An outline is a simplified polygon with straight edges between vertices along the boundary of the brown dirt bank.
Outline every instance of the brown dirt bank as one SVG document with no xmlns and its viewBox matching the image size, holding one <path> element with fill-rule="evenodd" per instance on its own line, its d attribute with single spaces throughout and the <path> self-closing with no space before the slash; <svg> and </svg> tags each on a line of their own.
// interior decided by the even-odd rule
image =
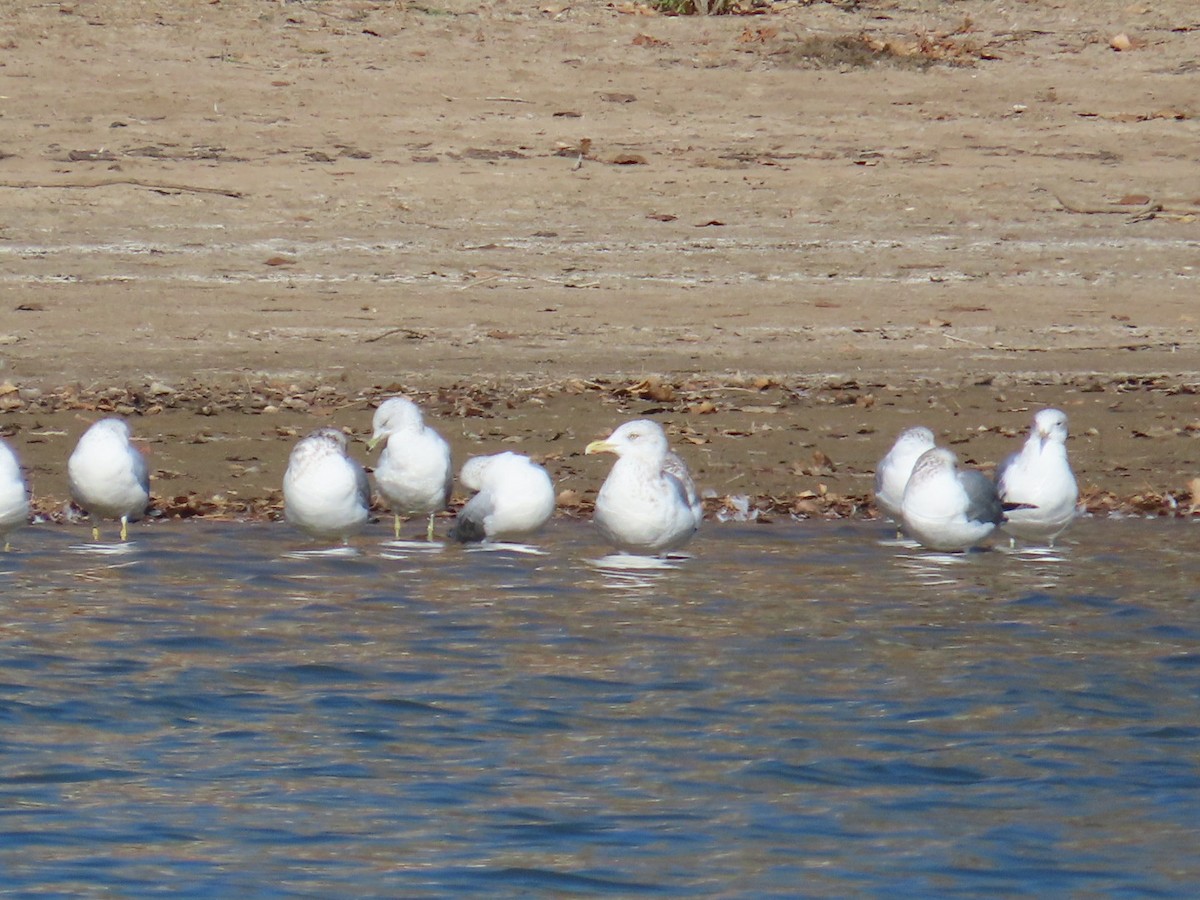
<svg viewBox="0 0 1200 900">
<path fill-rule="evenodd" d="M 24 455 L 42 514 L 57 520 L 63 513 L 65 460 L 83 427 L 102 414 L 130 415 L 152 466 L 157 509 L 162 516 L 278 517 L 280 485 L 291 443 L 319 423 L 333 423 L 368 438 L 372 404 L 403 386 L 451 442 L 458 462 L 473 454 L 516 448 L 545 463 L 555 478 L 564 515 L 586 514 L 609 463 L 582 455 L 585 444 L 626 418 L 651 416 L 667 424 L 679 449 L 692 465 L 714 514 L 744 494 L 762 514 L 836 517 L 874 514 L 869 499 L 874 466 L 900 426 L 925 421 L 968 463 L 987 467 L 1019 446 L 1032 411 L 1052 401 L 1070 413 L 1075 433 L 1069 446 L 1088 508 L 1097 513 L 1119 510 L 1175 516 L 1196 515 L 1195 450 L 1200 423 L 1195 417 L 1196 387 L 1144 379 L 1096 378 L 1037 384 L 1005 378 L 951 385 L 930 382 L 894 385 L 835 378 L 778 380 L 764 376 L 671 382 L 653 378 L 635 382 L 608 379 L 535 384 L 459 384 L 423 390 L 393 383 L 353 394 L 326 383 L 261 382 L 217 389 L 196 383 L 173 387 L 160 382 L 136 389 L 64 390 L 33 396 L 6 419 L 5 430 Z"/>
<path fill-rule="evenodd" d="M 6 4 L 0 55 L 0 427 L 24 458 L 43 510 L 62 507 L 67 454 L 87 423 L 107 411 L 126 413 L 150 450 L 157 503 L 166 514 L 270 515 L 292 440 L 319 423 L 366 431 L 373 402 L 401 387 L 422 401 L 459 456 L 514 447 L 546 459 L 570 510 L 585 509 L 607 463 L 581 457 L 583 445 L 633 414 L 661 418 L 714 497 L 748 494 L 765 509 L 815 515 L 865 513 L 873 466 L 902 426 L 923 421 L 969 461 L 987 466 L 1015 448 L 1034 408 L 1055 404 L 1071 415 L 1070 453 L 1091 506 L 1194 515 L 1200 432 L 1200 226 L 1195 175 L 1198 14 L 1190 0 L 1148 4 L 1087 0 L 1066 4 L 882 0 L 852 4 L 780 3 L 754 16 L 665 18 L 633 5 L 447 2 L 430 8 L 351 0 Z"/>
</svg>

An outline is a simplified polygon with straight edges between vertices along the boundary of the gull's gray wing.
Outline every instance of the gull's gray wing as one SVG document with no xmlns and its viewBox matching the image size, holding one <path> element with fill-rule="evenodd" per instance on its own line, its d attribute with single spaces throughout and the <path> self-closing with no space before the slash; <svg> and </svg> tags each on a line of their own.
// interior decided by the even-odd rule
<svg viewBox="0 0 1200 900">
<path fill-rule="evenodd" d="M 357 494 L 364 507 L 369 510 L 371 506 L 371 490 L 368 477 L 363 467 L 356 462 L 354 461 L 356 480 L 356 488 Z"/>
<path fill-rule="evenodd" d="M 972 469 L 959 470 L 959 479 L 968 497 L 966 516 L 968 520 L 998 524 L 1004 521 L 1004 508 L 997 494 L 995 484 L 978 470 Z"/>
<path fill-rule="evenodd" d="M 133 468 L 135 478 L 142 489 L 149 493 L 149 473 L 147 464 L 144 457 L 140 452 L 133 448 Z"/>
<path fill-rule="evenodd" d="M 464 543 L 482 542 L 487 536 L 484 522 L 494 509 L 491 495 L 487 491 L 476 494 L 459 512 L 449 532 L 451 539 Z"/>
<path fill-rule="evenodd" d="M 683 498 L 691 510 L 698 526 L 703 517 L 703 504 L 694 481 L 686 464 L 675 452 L 668 452 L 664 460 L 662 471 L 677 482 L 682 493 Z"/>
</svg>

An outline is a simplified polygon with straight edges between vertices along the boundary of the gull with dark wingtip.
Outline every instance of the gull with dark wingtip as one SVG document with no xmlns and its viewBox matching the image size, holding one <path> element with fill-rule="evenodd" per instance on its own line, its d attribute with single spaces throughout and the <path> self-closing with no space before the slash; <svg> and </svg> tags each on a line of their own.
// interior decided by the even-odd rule
<svg viewBox="0 0 1200 900">
<path fill-rule="evenodd" d="M 459 512 L 451 531 L 451 537 L 461 542 L 502 541 L 527 537 L 542 528 L 552 515 L 555 507 L 555 497 L 553 484 L 545 468 L 523 455 L 511 452 L 469 458 L 460 471 L 460 480 L 464 486 L 477 492 Z"/>
<path fill-rule="evenodd" d="M 1078 499 L 1078 486 L 1067 457 L 1066 442 L 1068 433 L 1066 413 L 1053 408 L 1040 410 L 1034 417 L 1030 433 L 1022 449 L 1006 458 L 996 472 L 997 493 L 1002 501 L 1012 507 L 1002 528 L 1010 536 L 1032 542 L 1044 542 L 1053 547 L 1054 540 L 1068 528 L 1075 518 Z"/>
<path fill-rule="evenodd" d="M 993 482 L 976 469 L 959 469 L 956 455 L 949 449 L 936 447 L 923 453 L 914 466 L 904 493 L 901 511 L 904 531 L 911 537 L 930 549 L 945 551 L 960 551 L 978 545 L 991 535 L 1004 518 L 1004 508 L 997 495 Z"/>
</svg>

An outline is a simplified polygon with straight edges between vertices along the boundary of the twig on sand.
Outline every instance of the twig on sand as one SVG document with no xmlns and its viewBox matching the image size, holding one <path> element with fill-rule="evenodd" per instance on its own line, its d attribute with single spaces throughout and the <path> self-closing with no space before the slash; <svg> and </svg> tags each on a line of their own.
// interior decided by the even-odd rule
<svg viewBox="0 0 1200 900">
<path fill-rule="evenodd" d="M 143 179 L 114 177 L 84 181 L 38 182 L 28 181 L 14 182 L 0 181 L 0 188 L 25 189 L 83 188 L 88 189 L 118 185 L 127 185 L 141 187 L 156 191 L 216 194 L 240 199 L 247 195 L 243 192 L 229 189 L 174 183 L 150 181 Z"/>
<path fill-rule="evenodd" d="M 395 334 L 402 334 L 407 338 L 415 340 L 424 340 L 428 335 L 413 328 L 401 327 L 393 327 L 377 335 L 363 339 L 362 343 L 370 343 L 378 341 Z"/>
<path fill-rule="evenodd" d="M 502 272 L 497 272 L 475 278 L 464 284 L 457 287 L 458 291 L 464 291 L 469 289 L 476 285 L 500 279 L 507 276 L 510 273 Z"/>
<path fill-rule="evenodd" d="M 986 345 L 975 341 L 957 336 L 943 331 L 942 336 L 949 340 L 985 349 L 989 349 Z"/>
<path fill-rule="evenodd" d="M 1092 203 L 1076 200 L 1068 200 L 1053 188 L 1044 185 L 1040 186 L 1055 199 L 1065 211 L 1080 214 L 1122 214 L 1131 216 L 1135 221 L 1163 210 L 1163 204 L 1152 200 L 1148 200 L 1141 204 L 1099 203 Z"/>
</svg>

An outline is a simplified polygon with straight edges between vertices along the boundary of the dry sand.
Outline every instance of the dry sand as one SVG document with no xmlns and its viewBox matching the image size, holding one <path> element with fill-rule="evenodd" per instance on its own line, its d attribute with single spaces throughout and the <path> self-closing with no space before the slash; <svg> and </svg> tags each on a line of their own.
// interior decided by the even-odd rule
<svg viewBox="0 0 1200 900">
<path fill-rule="evenodd" d="M 1192 0 L 780 3 L 751 16 L 665 17 L 633 4 L 310 2 L 69 0 L 60 4 L 5 3 L 0 41 L 0 429 L 25 460 L 42 510 L 62 509 L 67 454 L 86 425 L 109 410 L 128 415 L 151 456 L 158 507 L 167 514 L 271 515 L 291 442 L 308 428 L 332 423 L 365 435 L 376 400 L 400 389 L 420 399 L 459 457 L 512 448 L 544 457 L 564 493 L 564 510 L 586 510 L 608 462 L 581 456 L 585 443 L 635 414 L 660 418 L 715 498 L 744 494 L 775 513 L 867 514 L 872 468 L 902 426 L 927 423 L 968 462 L 987 466 L 1016 448 L 1035 408 L 1058 405 L 1072 417 L 1071 455 L 1091 506 L 1191 515 L 1200 467 L 1200 188 L 1196 176 L 1200 12 Z"/>
</svg>

